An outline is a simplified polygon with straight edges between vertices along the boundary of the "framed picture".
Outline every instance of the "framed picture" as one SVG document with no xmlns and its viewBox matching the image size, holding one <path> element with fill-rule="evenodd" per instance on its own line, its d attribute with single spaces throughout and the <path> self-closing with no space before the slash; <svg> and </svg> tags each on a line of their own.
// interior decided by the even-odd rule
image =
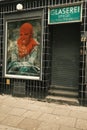
<svg viewBox="0 0 87 130">
<path fill-rule="evenodd" d="M 5 77 L 14 78 L 28 79 L 41 80 L 42 76 L 42 55 L 43 37 L 43 16 L 43 11 L 35 11 L 37 12 L 33 12 L 22 13 L 21 16 L 19 12 L 19 14 L 6 14 L 4 18 L 5 27 L 4 30 L 5 30 L 4 37 L 5 38 L 4 41 L 4 52 L 5 56 L 4 63 L 4 73 Z"/>
</svg>

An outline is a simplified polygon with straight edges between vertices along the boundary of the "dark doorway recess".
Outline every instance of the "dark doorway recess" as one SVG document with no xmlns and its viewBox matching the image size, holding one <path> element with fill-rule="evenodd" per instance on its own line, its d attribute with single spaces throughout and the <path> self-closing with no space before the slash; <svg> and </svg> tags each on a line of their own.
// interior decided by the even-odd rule
<svg viewBox="0 0 87 130">
<path fill-rule="evenodd" d="M 62 24 L 56 25 L 52 25 L 52 35 L 51 33 L 52 41 L 51 40 L 52 48 L 52 68 L 51 75 L 52 73 L 51 78 L 51 85 L 61 86 L 62 88 L 62 86 L 69 87 L 74 88 L 72 89 L 77 88 L 78 90 L 79 78 L 79 58 L 80 42 L 80 24 L 78 23 L 70 23 L 68 24 Z"/>
</svg>

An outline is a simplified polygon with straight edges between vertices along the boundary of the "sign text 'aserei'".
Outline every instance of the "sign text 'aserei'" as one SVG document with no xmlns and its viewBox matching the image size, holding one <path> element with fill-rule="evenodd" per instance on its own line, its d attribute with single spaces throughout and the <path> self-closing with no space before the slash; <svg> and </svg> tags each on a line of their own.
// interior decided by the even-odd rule
<svg viewBox="0 0 87 130">
<path fill-rule="evenodd" d="M 49 19 L 48 23 L 51 24 L 63 23 L 72 22 L 80 22 L 81 20 L 81 4 L 79 5 L 67 6 L 63 7 L 65 6 L 61 7 L 49 8 L 49 9 L 48 15 L 49 13 L 48 17 L 49 16 L 48 20 Z"/>
</svg>

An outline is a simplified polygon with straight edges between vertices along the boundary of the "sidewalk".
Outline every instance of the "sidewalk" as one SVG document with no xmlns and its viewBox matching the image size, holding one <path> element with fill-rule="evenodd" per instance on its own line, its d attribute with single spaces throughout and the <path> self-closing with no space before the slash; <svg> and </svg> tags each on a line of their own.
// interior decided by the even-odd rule
<svg viewBox="0 0 87 130">
<path fill-rule="evenodd" d="M 21 98 L 13 97 L 9 95 L 0 95 L 0 130 L 87 130 L 87 107 L 77 106 L 72 106 L 65 104 L 65 105 L 50 103 L 37 101 L 27 98 Z"/>
</svg>

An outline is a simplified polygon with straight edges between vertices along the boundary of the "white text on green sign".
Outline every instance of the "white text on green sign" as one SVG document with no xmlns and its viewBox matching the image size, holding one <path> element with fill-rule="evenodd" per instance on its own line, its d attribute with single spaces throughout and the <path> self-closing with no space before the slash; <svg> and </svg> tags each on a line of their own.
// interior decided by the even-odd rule
<svg viewBox="0 0 87 130">
<path fill-rule="evenodd" d="M 72 6 L 64 7 L 55 8 L 51 8 L 49 14 L 50 15 L 49 18 L 49 22 L 52 23 L 68 22 L 75 21 L 80 21 L 81 17 L 81 5 L 76 5 Z"/>
</svg>

